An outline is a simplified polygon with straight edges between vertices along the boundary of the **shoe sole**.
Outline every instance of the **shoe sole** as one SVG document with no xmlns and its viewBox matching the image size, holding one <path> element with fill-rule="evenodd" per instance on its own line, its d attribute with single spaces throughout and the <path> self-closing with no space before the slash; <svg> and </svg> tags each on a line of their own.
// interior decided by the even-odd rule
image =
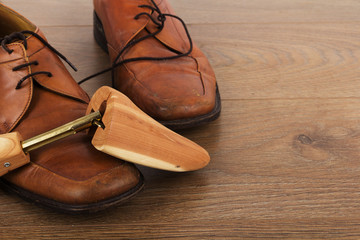
<svg viewBox="0 0 360 240">
<path fill-rule="evenodd" d="M 191 128 L 206 124 L 215 120 L 220 116 L 221 110 L 221 99 L 219 90 L 217 85 L 216 88 L 216 93 L 215 106 L 212 111 L 208 113 L 203 115 L 185 119 L 171 120 L 167 121 L 163 121 L 159 120 L 160 123 L 169 128 L 173 130 L 177 130 Z M 97 43 L 105 52 L 109 54 L 107 45 L 107 41 L 101 20 L 97 15 L 94 10 L 93 19 L 93 25 L 94 37 Z"/>
<path fill-rule="evenodd" d="M 140 172 L 140 176 L 139 183 L 135 187 L 124 193 L 113 198 L 92 204 L 76 205 L 67 204 L 63 203 L 43 197 L 37 194 L 30 192 L 15 185 L 9 182 L 4 179 L 0 179 L 0 186 L 5 190 L 11 193 L 15 193 L 16 194 L 23 199 L 38 206 L 48 208 L 52 210 L 69 214 L 80 214 L 93 213 L 101 211 L 124 202 L 128 200 L 134 196 L 142 190 L 144 186 L 144 179 L 142 174 Z"/>
</svg>

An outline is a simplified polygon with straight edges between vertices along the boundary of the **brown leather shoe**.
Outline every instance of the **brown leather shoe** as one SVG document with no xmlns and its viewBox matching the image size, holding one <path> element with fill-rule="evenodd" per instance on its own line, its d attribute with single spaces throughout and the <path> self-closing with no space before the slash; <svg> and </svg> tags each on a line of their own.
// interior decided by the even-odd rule
<svg viewBox="0 0 360 240">
<path fill-rule="evenodd" d="M 0 134 L 17 130 L 26 139 L 66 123 L 84 115 L 87 107 L 88 97 L 72 78 L 57 55 L 64 57 L 50 46 L 39 29 L 25 18 L 12 10 L 0 4 L 0 43 Z M 63 211 L 72 212 L 97 211 L 113 205 L 127 199 L 137 193 L 143 187 L 143 180 L 141 175 L 134 165 L 127 163 L 104 154 L 96 150 L 90 143 L 90 137 L 83 133 L 65 139 L 42 148 L 31 153 L 31 163 L 6 175 L 0 180 L 3 186 L 30 201 Z"/>
<path fill-rule="evenodd" d="M 94 0 L 94 32 L 95 38 L 101 47 L 109 53 L 114 67 L 118 66 L 113 73 L 113 83 L 114 87 L 124 93 L 138 106 L 145 112 L 168 127 L 175 129 L 191 127 L 215 120 L 219 116 L 221 108 L 220 94 L 218 90 L 214 73 L 206 57 L 193 43 L 182 20 L 175 15 L 167 0 L 138 0 L 134 1 L 124 0 Z"/>
</svg>

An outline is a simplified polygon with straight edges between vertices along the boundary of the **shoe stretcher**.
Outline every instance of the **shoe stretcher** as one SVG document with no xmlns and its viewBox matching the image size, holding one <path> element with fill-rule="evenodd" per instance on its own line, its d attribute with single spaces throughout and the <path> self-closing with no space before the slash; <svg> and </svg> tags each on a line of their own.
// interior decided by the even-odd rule
<svg viewBox="0 0 360 240">
<path fill-rule="evenodd" d="M 147 115 L 143 112 L 123 94 L 109 87 L 102 87 L 95 93 L 90 102 L 85 116 L 62 126 L 24 141 L 18 132 L 14 132 L 0 135 L 0 176 L 5 174 L 30 162 L 30 152 L 52 142 L 69 136 L 85 130 L 90 134 L 93 134 L 92 145 L 98 150 L 118 158 L 131 162 L 149 167 L 171 171 L 181 172 L 198 170 L 206 166 L 210 160 L 209 154 L 201 147 L 195 143 L 168 129 Z"/>
</svg>

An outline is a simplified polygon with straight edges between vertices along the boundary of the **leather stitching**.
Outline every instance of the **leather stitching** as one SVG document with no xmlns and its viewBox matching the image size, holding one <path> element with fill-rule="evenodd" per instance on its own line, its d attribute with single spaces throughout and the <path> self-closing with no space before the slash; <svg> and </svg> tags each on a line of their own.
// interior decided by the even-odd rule
<svg viewBox="0 0 360 240">
<path fill-rule="evenodd" d="M 27 98 L 26 105 L 22 112 L 14 122 L 15 123 L 12 123 L 8 131 L 8 132 L 12 131 L 13 127 L 14 129 L 15 127 L 22 118 L 28 109 L 29 108 L 33 93 L 33 83 L 30 79 L 29 84 L 29 93 Z M 23 45 L 19 43 L 16 43 L 21 49 L 23 52 L 23 58 L 25 62 L 28 62 L 28 57 L 26 53 L 26 51 Z M 28 68 L 28 73 L 32 72 L 31 71 L 31 69 L 29 66 Z"/>
</svg>

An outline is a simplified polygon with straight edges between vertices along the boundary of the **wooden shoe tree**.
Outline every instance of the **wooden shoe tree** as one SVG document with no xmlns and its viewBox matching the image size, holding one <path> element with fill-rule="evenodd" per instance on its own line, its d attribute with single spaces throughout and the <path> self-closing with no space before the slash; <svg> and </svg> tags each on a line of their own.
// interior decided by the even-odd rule
<svg viewBox="0 0 360 240">
<path fill-rule="evenodd" d="M 38 148 L 50 142 L 47 138 L 49 136 L 55 140 L 63 138 L 89 128 L 94 125 L 99 126 L 95 131 L 92 139 L 93 146 L 100 151 L 121 159 L 138 164 L 150 167 L 164 170 L 180 172 L 197 170 L 206 166 L 210 160 L 208 153 L 201 147 L 195 143 L 168 129 L 144 113 L 123 94 L 109 87 L 102 87 L 95 93 L 90 102 L 88 107 L 86 119 L 85 121 L 80 119 L 38 136 L 26 141 L 22 141 L 20 134 L 16 132 L 2 135 L 0 135 L 0 176 L 29 162 L 30 158 L 28 153 L 33 149 Z M 35 146 L 30 146 L 35 142 Z M 90 130 L 89 134 L 94 132 Z"/>
<path fill-rule="evenodd" d="M 207 165 L 210 159 L 208 153 L 200 146 L 163 126 L 143 112 L 123 94 L 109 87 L 102 87 L 96 92 L 89 105 L 87 114 L 88 113 L 106 108 L 102 120 L 105 127 L 104 129 L 99 128 L 94 135 L 92 142 L 93 146 L 101 151 L 121 159 L 154 168 L 172 171 L 190 171 L 200 169 Z"/>
</svg>

